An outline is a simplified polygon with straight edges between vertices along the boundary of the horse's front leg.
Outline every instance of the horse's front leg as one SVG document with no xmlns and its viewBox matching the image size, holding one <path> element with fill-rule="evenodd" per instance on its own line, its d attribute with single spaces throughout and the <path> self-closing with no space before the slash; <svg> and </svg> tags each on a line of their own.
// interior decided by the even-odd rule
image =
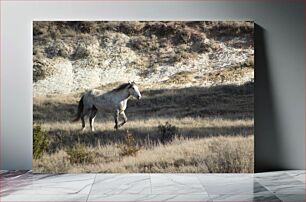
<svg viewBox="0 0 306 202">
<path fill-rule="evenodd" d="M 116 110 L 115 115 L 114 113 L 115 124 L 114 128 L 117 130 L 119 128 L 118 124 L 119 116 L 119 110 Z"/>
<path fill-rule="evenodd" d="M 123 118 L 123 122 L 119 125 L 119 127 L 123 126 L 127 121 L 127 118 L 124 111 L 123 111 L 119 114 L 121 114 Z"/>
</svg>

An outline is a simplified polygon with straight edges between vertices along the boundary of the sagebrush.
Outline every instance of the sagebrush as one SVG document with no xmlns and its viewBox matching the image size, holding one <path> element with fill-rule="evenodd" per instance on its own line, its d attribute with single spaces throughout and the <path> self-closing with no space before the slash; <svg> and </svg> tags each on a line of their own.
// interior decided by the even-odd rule
<svg viewBox="0 0 306 202">
<path fill-rule="evenodd" d="M 126 132 L 123 143 L 120 146 L 119 144 L 120 152 L 120 156 L 136 156 L 137 152 L 141 149 L 140 147 L 135 140 L 134 136 L 130 132 L 126 131 Z"/>
<path fill-rule="evenodd" d="M 83 144 L 81 144 L 79 143 L 67 150 L 66 153 L 68 154 L 68 158 L 71 164 L 75 164 L 92 163 L 94 160 L 95 156 L 93 152 L 87 150 L 86 146 Z"/>
<path fill-rule="evenodd" d="M 165 144 L 172 141 L 175 137 L 177 134 L 178 136 L 178 128 L 176 126 L 172 125 L 168 122 L 167 121 L 164 125 L 160 125 L 159 124 L 158 129 L 160 136 L 160 141 L 164 144 Z"/>
<path fill-rule="evenodd" d="M 42 157 L 43 153 L 47 150 L 49 144 L 48 135 L 46 132 L 47 131 L 42 130 L 41 126 L 39 125 L 34 125 L 33 128 L 33 157 L 34 159 L 38 159 Z"/>
</svg>

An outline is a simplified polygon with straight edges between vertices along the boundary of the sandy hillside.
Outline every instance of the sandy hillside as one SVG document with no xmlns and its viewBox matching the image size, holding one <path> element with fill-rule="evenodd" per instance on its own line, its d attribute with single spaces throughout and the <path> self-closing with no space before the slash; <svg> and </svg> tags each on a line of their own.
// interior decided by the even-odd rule
<svg viewBox="0 0 306 202">
<path fill-rule="evenodd" d="M 253 61 L 254 52 L 253 37 L 253 23 L 247 22 L 228 22 L 223 22 L 66 22 L 62 23 L 52 22 L 34 22 L 33 78 L 34 96 L 50 94 L 69 94 L 110 84 L 125 82 L 129 80 L 136 80 L 140 85 L 152 88 L 165 88 L 199 86 L 205 87 L 228 84 L 236 84 L 240 85 L 254 80 Z"/>
</svg>

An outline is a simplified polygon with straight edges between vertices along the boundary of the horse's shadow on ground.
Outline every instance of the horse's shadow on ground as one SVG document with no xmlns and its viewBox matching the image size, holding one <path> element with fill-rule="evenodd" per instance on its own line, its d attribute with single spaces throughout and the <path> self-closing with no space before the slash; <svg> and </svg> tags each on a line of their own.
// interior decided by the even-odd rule
<svg viewBox="0 0 306 202">
<path fill-rule="evenodd" d="M 254 118 L 254 83 L 247 83 L 240 86 L 232 85 L 228 85 L 212 87 L 193 87 L 178 89 L 171 89 L 149 90 L 142 91 L 142 99 L 140 100 L 130 99 L 126 111 L 129 120 L 134 120 L 154 118 L 173 118 L 196 117 L 214 117 L 230 119 L 237 119 Z M 68 103 L 60 100 L 52 101 L 47 100 L 41 104 L 34 103 L 33 118 L 35 122 L 46 122 L 50 123 L 55 122 L 61 122 L 71 120 L 77 112 L 77 100 L 73 103 Z M 111 114 L 106 114 L 102 111 L 99 111 L 96 120 L 104 121 L 113 119 Z"/>
</svg>

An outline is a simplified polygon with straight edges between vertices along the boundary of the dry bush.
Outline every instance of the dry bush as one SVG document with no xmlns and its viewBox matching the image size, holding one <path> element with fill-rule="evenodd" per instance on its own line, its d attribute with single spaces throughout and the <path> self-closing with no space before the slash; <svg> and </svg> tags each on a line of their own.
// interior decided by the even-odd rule
<svg viewBox="0 0 306 202">
<path fill-rule="evenodd" d="M 86 146 L 82 144 L 79 143 L 77 144 L 66 151 L 67 155 L 68 153 L 68 158 L 71 164 L 77 164 L 92 163 L 95 157 L 95 154 L 92 152 L 87 150 Z"/>
<path fill-rule="evenodd" d="M 149 39 L 147 37 L 143 36 L 139 36 L 139 37 L 132 38 L 127 45 L 129 47 L 136 50 L 140 51 L 144 51 L 144 49 L 148 49 L 153 47 L 153 49 L 157 48 L 157 44 L 151 43 Z"/>
<path fill-rule="evenodd" d="M 57 73 L 58 73 L 62 70 L 59 69 L 61 64 L 69 65 L 70 63 L 70 61 L 61 57 L 56 57 L 52 59 L 44 58 L 42 58 L 38 56 L 34 56 L 33 59 L 33 81 L 35 82 L 39 80 L 41 80 L 52 77 L 54 75 Z"/>
<path fill-rule="evenodd" d="M 206 35 L 202 33 L 197 33 L 199 34 L 191 34 L 190 39 L 189 39 L 192 43 L 190 47 L 190 51 L 192 52 L 201 53 L 207 52 L 211 50 L 211 45 L 207 43 L 204 42 L 206 38 Z"/>
<path fill-rule="evenodd" d="M 46 34 L 50 34 L 48 32 L 48 28 L 50 25 L 50 23 L 49 22 L 39 21 L 33 21 L 33 34 L 34 38 L 39 37 L 41 37 Z"/>
<path fill-rule="evenodd" d="M 252 65 L 251 67 L 251 64 L 244 64 L 237 66 L 233 66 L 220 69 L 208 73 L 204 73 L 201 79 L 206 82 L 217 83 L 221 84 L 224 83 L 231 81 L 238 81 L 248 75 L 253 74 L 254 70 Z"/>
<path fill-rule="evenodd" d="M 227 139 L 223 137 L 210 142 L 208 147 L 210 152 L 205 159 L 205 163 L 209 172 L 212 173 L 250 173 L 254 172 L 253 164 L 254 152 L 253 146 L 253 142 L 247 142 L 243 139 L 239 139 L 232 141 L 227 141 Z"/>
<path fill-rule="evenodd" d="M 60 30 L 59 30 L 55 28 L 50 27 L 50 29 L 48 31 L 50 34 L 51 39 L 56 40 L 61 39 L 62 35 L 61 36 Z"/>
<path fill-rule="evenodd" d="M 98 22 L 92 21 L 68 21 L 66 22 L 61 22 L 58 24 L 58 28 L 61 30 L 69 29 L 73 30 L 77 33 L 79 33 L 86 34 L 95 32 L 97 30 L 97 26 Z"/>
<path fill-rule="evenodd" d="M 75 60 L 80 59 L 84 59 L 88 57 L 89 55 L 90 57 L 90 52 L 87 47 L 83 44 L 81 43 L 76 49 L 73 55 L 73 57 Z"/>
<path fill-rule="evenodd" d="M 171 76 L 170 77 L 169 79 L 165 81 L 165 83 L 169 83 L 173 84 L 171 83 L 178 84 L 184 84 L 192 82 L 194 77 L 193 76 L 194 73 L 189 71 L 181 71 L 183 72 L 179 72 Z"/>
<path fill-rule="evenodd" d="M 105 33 L 107 31 L 114 31 L 123 33 L 130 36 L 141 34 L 142 34 L 144 26 L 145 26 L 146 22 L 136 21 L 98 21 L 97 23 L 96 21 L 97 32 L 101 34 Z"/>
<path fill-rule="evenodd" d="M 42 80 L 48 77 L 53 75 L 55 72 L 55 70 L 53 66 L 53 63 L 49 60 L 39 56 L 40 55 L 37 55 L 33 57 L 33 81 L 36 82 L 39 80 Z"/>
<path fill-rule="evenodd" d="M 237 48 L 243 48 L 254 47 L 254 23 L 249 21 L 205 21 L 203 27 L 206 32 L 208 37 L 217 40 L 226 42 Z M 238 37 L 246 39 L 243 41 L 232 43 L 231 39 Z"/>
<path fill-rule="evenodd" d="M 146 23 L 145 22 L 133 21 L 135 22 L 126 21 L 122 21 L 124 22 L 120 22 L 117 29 L 118 31 L 123 33 L 127 35 L 133 35 L 140 34 L 143 30 L 144 27 Z"/>
<path fill-rule="evenodd" d="M 253 34 L 254 30 L 254 23 L 250 21 L 206 21 L 202 23 L 204 23 L 204 27 L 210 31 L 212 31 L 213 32 L 210 34 L 214 34 L 217 36 L 215 37 L 224 36 L 243 36 L 249 34 Z"/>
<path fill-rule="evenodd" d="M 64 41 L 60 40 L 61 41 L 56 41 L 49 46 L 45 48 L 45 51 L 44 51 L 47 56 L 47 57 L 51 58 L 58 57 L 68 58 L 70 55 L 72 51 L 72 50 Z"/>
<path fill-rule="evenodd" d="M 123 144 L 119 145 L 118 147 L 119 147 L 121 151 L 120 150 L 120 155 L 121 157 L 126 156 L 136 156 L 137 152 L 141 149 L 140 146 L 138 146 L 136 141 L 132 134 L 132 133 L 129 132 L 127 130 L 124 139 Z"/>
<path fill-rule="evenodd" d="M 176 126 L 172 125 L 168 122 L 166 122 L 165 125 L 160 125 L 158 126 L 158 130 L 160 137 L 161 143 L 165 144 L 173 141 L 173 140 L 178 134 L 178 128 Z"/>
<path fill-rule="evenodd" d="M 38 27 L 37 26 L 33 26 L 33 35 L 34 37 L 37 36 L 44 34 L 43 30 L 42 30 Z"/>
</svg>

